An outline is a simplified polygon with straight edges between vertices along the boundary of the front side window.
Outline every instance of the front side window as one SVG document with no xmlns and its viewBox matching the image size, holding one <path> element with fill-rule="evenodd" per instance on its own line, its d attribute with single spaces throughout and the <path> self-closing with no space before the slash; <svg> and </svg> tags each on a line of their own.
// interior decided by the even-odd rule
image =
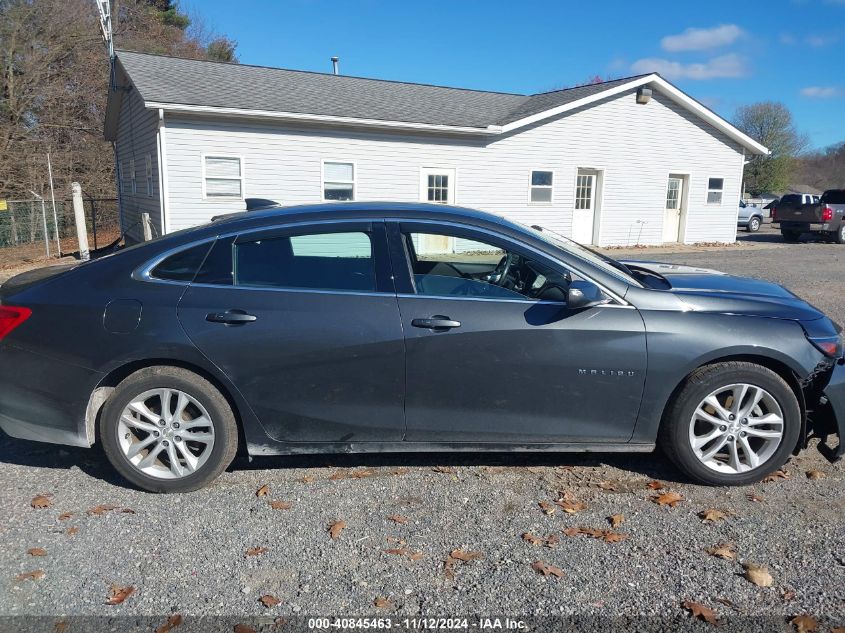
<svg viewBox="0 0 845 633">
<path fill-rule="evenodd" d="M 323 166 L 323 196 L 325 201 L 351 201 L 355 199 L 355 164 L 347 162 L 325 162 Z"/>
<path fill-rule="evenodd" d="M 420 295 L 440 297 L 474 297 L 479 298 L 565 301 L 572 275 L 554 270 L 548 266 L 493 244 L 455 235 L 440 233 L 408 232 L 404 236 L 416 292 Z"/>
<path fill-rule="evenodd" d="M 242 199 L 244 188 L 243 166 L 241 158 L 237 157 L 217 156 L 203 156 L 204 176 L 204 197 L 210 199 Z"/>
<path fill-rule="evenodd" d="M 707 200 L 707 204 L 721 204 L 724 184 L 724 178 L 708 178 Z"/>
<path fill-rule="evenodd" d="M 376 273 L 371 239 L 369 234 L 362 232 L 338 232 L 274 237 L 235 244 L 234 252 L 234 286 L 313 289 L 319 290 L 376 291 Z"/>
<path fill-rule="evenodd" d="M 553 181 L 553 172 L 548 171 L 535 170 L 531 172 L 530 197 L 530 202 L 535 203 L 549 203 L 552 201 Z"/>
</svg>

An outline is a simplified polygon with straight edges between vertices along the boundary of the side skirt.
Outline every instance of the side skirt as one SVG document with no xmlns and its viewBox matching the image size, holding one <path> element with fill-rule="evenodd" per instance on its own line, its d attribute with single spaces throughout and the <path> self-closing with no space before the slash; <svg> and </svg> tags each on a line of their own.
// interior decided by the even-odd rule
<svg viewBox="0 0 845 633">
<path fill-rule="evenodd" d="M 655 450 L 655 443 L 552 443 L 520 444 L 496 443 L 476 443 L 406 442 L 393 442 L 320 443 L 301 443 L 283 442 L 263 444 L 255 443 L 248 443 L 248 454 L 255 456 L 317 454 L 397 453 L 430 452 L 584 452 L 606 453 L 629 452 L 651 452 Z"/>
</svg>

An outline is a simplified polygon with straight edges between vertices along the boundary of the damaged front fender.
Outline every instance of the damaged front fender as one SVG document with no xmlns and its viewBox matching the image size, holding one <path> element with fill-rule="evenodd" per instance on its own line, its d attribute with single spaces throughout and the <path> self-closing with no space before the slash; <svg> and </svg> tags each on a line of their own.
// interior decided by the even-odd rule
<svg viewBox="0 0 845 633">
<path fill-rule="evenodd" d="M 817 399 L 817 403 L 808 403 L 808 424 L 810 432 L 810 436 L 819 438 L 819 451 L 831 462 L 839 460 L 845 453 L 845 405 L 845 364 L 845 359 L 840 358 L 834 367 L 829 381 Z M 838 444 L 832 447 L 830 440 L 833 435 L 838 435 Z"/>
</svg>

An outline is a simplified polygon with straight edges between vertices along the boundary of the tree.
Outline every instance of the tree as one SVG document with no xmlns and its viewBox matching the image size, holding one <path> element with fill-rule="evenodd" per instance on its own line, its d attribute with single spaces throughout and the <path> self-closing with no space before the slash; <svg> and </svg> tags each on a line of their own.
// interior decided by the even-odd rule
<svg viewBox="0 0 845 633">
<path fill-rule="evenodd" d="M 823 191 L 829 189 L 845 189 L 845 141 L 843 141 L 805 155 L 799 160 L 798 177 L 799 181 L 817 188 Z"/>
<path fill-rule="evenodd" d="M 796 159 L 808 146 L 808 138 L 796 129 L 791 112 L 783 103 L 767 101 L 739 107 L 734 118 L 734 125 L 749 136 L 769 149 L 771 154 L 764 156 L 752 156 L 746 165 L 744 174 L 745 188 L 751 195 L 756 197 L 765 192 L 778 192 L 787 188 L 794 176 L 797 165 Z"/>
</svg>

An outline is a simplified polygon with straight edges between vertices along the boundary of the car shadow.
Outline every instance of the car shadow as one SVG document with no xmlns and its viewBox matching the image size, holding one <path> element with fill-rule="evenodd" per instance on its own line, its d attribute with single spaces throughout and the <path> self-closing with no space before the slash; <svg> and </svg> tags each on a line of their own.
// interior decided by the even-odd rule
<svg viewBox="0 0 845 633">
<path fill-rule="evenodd" d="M 648 453 L 485 452 L 421 453 L 377 453 L 253 456 L 239 455 L 229 468 L 229 472 L 286 469 L 334 468 L 339 469 L 467 467 L 548 468 L 570 467 L 577 468 L 596 468 L 607 466 L 649 478 L 676 483 L 689 483 L 688 479 L 673 466 L 660 452 Z M 0 462 L 29 467 L 67 470 L 77 468 L 89 476 L 117 486 L 130 485 L 116 473 L 98 444 L 89 449 L 35 442 L 13 438 L 0 431 Z"/>
</svg>

